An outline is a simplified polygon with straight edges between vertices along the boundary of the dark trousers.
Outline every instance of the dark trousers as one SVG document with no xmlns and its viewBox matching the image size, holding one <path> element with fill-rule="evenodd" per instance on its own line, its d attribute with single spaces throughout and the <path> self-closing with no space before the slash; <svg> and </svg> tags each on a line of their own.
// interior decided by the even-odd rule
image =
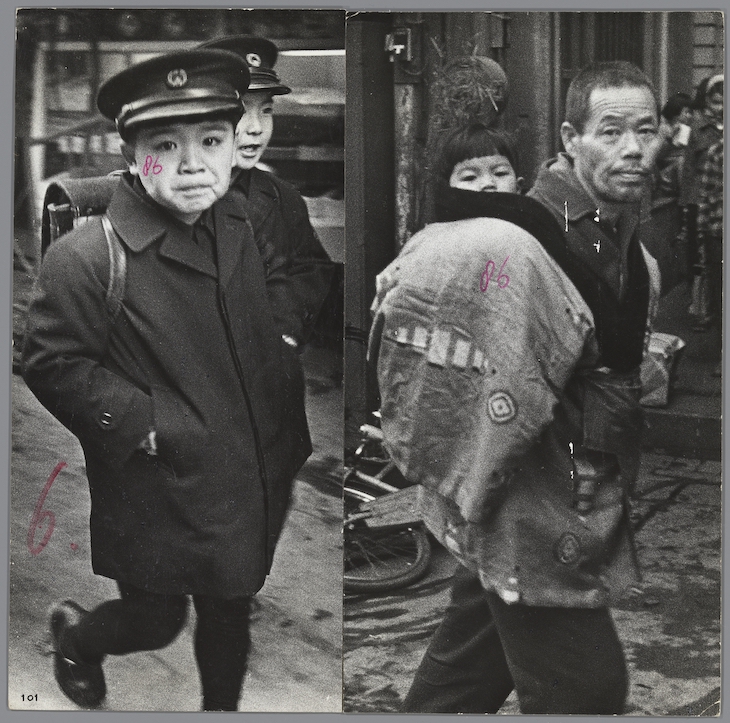
<svg viewBox="0 0 730 723">
<path fill-rule="evenodd" d="M 687 204 L 685 212 L 685 219 L 687 235 L 687 256 L 688 268 L 690 271 L 690 277 L 702 274 L 699 267 L 701 262 L 700 243 L 697 234 L 697 228 L 698 204 Z"/>
<path fill-rule="evenodd" d="M 709 311 L 715 325 L 722 329 L 722 292 L 723 270 L 723 241 L 721 236 L 709 236 L 704 239 L 706 258 L 706 270 L 708 282 L 708 298 Z"/>
<path fill-rule="evenodd" d="M 64 654 L 77 662 L 100 663 L 107 654 L 120 655 L 138 651 L 159 649 L 171 643 L 182 629 L 186 619 L 188 602 L 186 595 L 165 595 L 147 592 L 118 581 L 121 598 L 114 600 L 106 601 L 91 611 L 78 626 L 71 629 L 62 644 Z M 250 598 L 245 597 L 228 600 L 195 594 L 193 601 L 197 615 L 194 643 L 195 655 L 201 678 L 204 710 L 237 710 L 250 645 L 249 628 Z"/>
<path fill-rule="evenodd" d="M 451 603 L 440 626 L 432 638 L 404 703 L 403 712 L 434 713 L 496 713 L 514 688 L 516 689 L 522 714 L 622 714 L 628 685 L 624 655 L 608 609 L 580 609 L 533 607 L 504 603 L 499 596 L 484 590 L 477 576 L 460 566 L 454 579 Z"/>
</svg>

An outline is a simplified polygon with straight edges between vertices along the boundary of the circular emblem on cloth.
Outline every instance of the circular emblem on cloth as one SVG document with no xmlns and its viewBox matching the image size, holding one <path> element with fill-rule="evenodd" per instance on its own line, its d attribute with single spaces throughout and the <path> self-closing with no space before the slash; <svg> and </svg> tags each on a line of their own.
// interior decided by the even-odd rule
<svg viewBox="0 0 730 723">
<path fill-rule="evenodd" d="M 489 398 L 488 403 L 488 412 L 491 419 L 494 423 L 499 424 L 505 423 L 511 421 L 516 415 L 517 411 L 517 407 L 516 403 L 509 394 L 503 391 L 493 393 Z"/>
<path fill-rule="evenodd" d="M 581 552 L 581 546 L 578 536 L 570 532 L 566 532 L 560 538 L 556 546 L 556 555 L 559 561 L 564 564 L 569 565 L 575 564 L 579 559 Z"/>
<path fill-rule="evenodd" d="M 170 88 L 180 88 L 185 86 L 188 80 L 187 72 L 181 68 L 179 69 L 174 69 L 169 72 L 167 76 L 166 83 Z"/>
<path fill-rule="evenodd" d="M 246 55 L 246 61 L 250 67 L 260 67 L 262 63 L 261 57 L 255 53 L 250 53 Z"/>
</svg>

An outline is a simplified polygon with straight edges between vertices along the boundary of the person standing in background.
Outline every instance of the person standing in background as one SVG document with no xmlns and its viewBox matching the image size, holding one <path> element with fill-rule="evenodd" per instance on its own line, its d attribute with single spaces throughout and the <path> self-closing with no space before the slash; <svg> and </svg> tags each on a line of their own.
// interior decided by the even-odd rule
<svg viewBox="0 0 730 723">
<path fill-rule="evenodd" d="M 221 38 L 204 43 L 199 47 L 221 49 L 236 53 L 248 64 L 252 83 L 243 99 L 245 111 L 237 128 L 231 195 L 239 199 L 244 206 L 253 226 L 254 235 L 265 265 L 267 288 L 276 319 L 280 324 L 285 341 L 297 349 L 307 341 L 331 285 L 334 267 L 312 227 L 305 202 L 294 186 L 257 166 L 272 138 L 275 96 L 291 93 L 291 88 L 281 82 L 274 68 L 278 54 L 277 45 L 265 38 L 241 35 Z"/>
<path fill-rule="evenodd" d="M 723 268 L 723 196 L 724 142 L 720 140 L 708 149 L 699 178 L 698 198 L 697 235 L 700 243 L 704 249 L 708 291 L 708 314 L 711 324 L 719 329 L 717 350 L 720 356 L 720 360 L 712 372 L 713 376 L 722 376 L 722 319 L 723 315 L 722 294 Z"/>
<path fill-rule="evenodd" d="M 687 239 L 683 209 L 680 205 L 681 181 L 685 149 L 690 136 L 692 115 L 692 98 L 684 93 L 675 93 L 662 107 L 659 134 L 662 141 L 657 158 L 651 195 L 651 212 L 646 214 L 642 221 L 642 241 L 659 264 L 662 277 L 662 294 L 666 294 L 679 283 L 686 281 L 689 277 Z"/>
<path fill-rule="evenodd" d="M 723 92 L 724 76 L 720 73 L 703 80 L 697 88 L 694 101 L 695 115 L 689 142 L 685 151 L 682 173 L 680 203 L 685 209 L 685 217 L 689 247 L 689 260 L 690 268 L 694 268 L 693 297 L 690 312 L 696 319 L 695 331 L 704 331 L 710 324 L 706 296 L 705 251 L 698 238 L 697 227 L 697 219 L 699 199 L 699 176 L 709 148 L 723 138 Z"/>
<path fill-rule="evenodd" d="M 692 100 L 690 96 L 684 93 L 676 93 L 666 102 L 661 111 L 660 134 L 663 140 L 657 159 L 656 182 L 653 196 L 653 200 L 669 198 L 675 200 L 679 199 L 684 154 L 691 134 L 692 110 Z"/>
</svg>

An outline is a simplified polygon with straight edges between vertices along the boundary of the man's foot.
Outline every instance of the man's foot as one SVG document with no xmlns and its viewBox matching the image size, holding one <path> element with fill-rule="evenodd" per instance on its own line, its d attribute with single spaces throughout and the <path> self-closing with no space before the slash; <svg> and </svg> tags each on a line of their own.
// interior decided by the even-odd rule
<svg viewBox="0 0 730 723">
<path fill-rule="evenodd" d="M 67 600 L 53 606 L 50 612 L 50 629 L 54 654 L 54 675 L 61 689 L 76 705 L 85 708 L 98 708 L 102 703 L 106 695 L 106 685 L 101 664 L 92 664 L 77 662 L 65 656 L 60 647 L 68 630 L 78 624 L 88 612 L 73 601 Z"/>
</svg>

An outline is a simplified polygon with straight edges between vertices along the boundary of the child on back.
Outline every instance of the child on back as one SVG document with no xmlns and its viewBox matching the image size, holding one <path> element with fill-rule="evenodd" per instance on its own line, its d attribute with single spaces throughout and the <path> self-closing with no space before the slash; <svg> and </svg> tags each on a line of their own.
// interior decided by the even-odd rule
<svg viewBox="0 0 730 723">
<path fill-rule="evenodd" d="M 516 167 L 516 150 L 510 136 L 504 132 L 488 128 L 480 123 L 462 128 L 458 128 L 446 134 L 442 140 L 437 171 L 442 182 L 447 181 L 449 187 L 478 192 L 520 193 L 523 179 L 518 177 Z"/>
</svg>

